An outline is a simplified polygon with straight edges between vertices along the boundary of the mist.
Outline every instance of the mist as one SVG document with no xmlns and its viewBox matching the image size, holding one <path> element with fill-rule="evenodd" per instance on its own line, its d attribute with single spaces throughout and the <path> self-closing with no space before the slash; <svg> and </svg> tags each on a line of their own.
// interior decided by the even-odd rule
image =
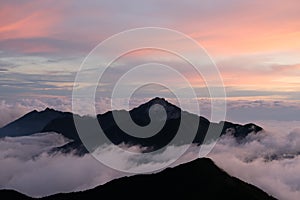
<svg viewBox="0 0 300 200">
<path fill-rule="evenodd" d="M 0 188 L 7 188 L 16 190 L 31 196 L 38 197 L 49 195 L 60 192 L 66 192 L 79 191 L 92 188 L 105 183 L 113 179 L 124 176 L 129 176 L 134 174 L 117 171 L 101 163 L 89 154 L 79 157 L 71 153 L 67 154 L 58 153 L 52 154 L 48 153 L 51 148 L 65 144 L 68 140 L 55 133 L 44 133 L 18 138 L 11 138 L 7 137 L 0 140 Z M 222 136 L 212 150 L 207 156 L 213 159 L 216 164 L 231 175 L 239 178 L 246 182 L 253 184 L 264 190 L 268 193 L 280 199 L 297 200 L 300 194 L 300 176 L 298 176 L 300 169 L 300 159 L 299 155 L 300 149 L 300 129 L 293 129 L 287 133 L 279 132 L 275 133 L 266 131 L 258 134 L 251 134 L 241 142 L 237 142 L 236 139 L 229 135 Z M 199 147 L 193 145 L 177 162 L 174 158 L 174 151 L 182 151 L 186 146 L 181 146 L 177 147 L 171 146 L 159 154 L 148 156 L 142 154 L 129 156 L 126 154 L 122 155 L 122 151 L 114 146 L 103 146 L 100 151 L 102 156 L 106 156 L 112 159 L 121 157 L 123 159 L 117 159 L 115 164 L 124 168 L 137 172 L 146 171 L 150 169 L 158 169 L 162 170 L 165 166 L 169 166 L 173 167 L 181 163 L 187 162 L 197 158 L 199 154 Z M 140 152 L 140 147 L 129 147 L 131 151 Z"/>
<path fill-rule="evenodd" d="M 266 128 L 266 130 L 258 134 L 251 134 L 241 142 L 237 142 L 232 136 L 223 136 L 214 147 L 213 151 L 207 156 L 214 160 L 215 163 L 231 175 L 259 187 L 268 193 L 279 199 L 284 199 L 295 200 L 299 199 L 300 193 L 300 177 L 299 173 L 300 169 L 300 128 L 298 128 L 300 124 L 295 121 L 293 122 L 281 122 L 270 121 L 262 123 Z"/>
<path fill-rule="evenodd" d="M 55 153 L 49 153 L 52 148 L 66 144 L 69 140 L 56 133 L 39 133 L 31 136 L 17 137 L 7 137 L 0 139 L 0 189 L 13 189 L 30 196 L 36 197 L 40 197 L 62 192 L 68 192 L 79 191 L 89 189 L 105 183 L 116 178 L 124 176 L 130 176 L 139 172 L 150 171 L 154 170 L 158 171 L 171 164 L 175 161 L 173 153 L 177 151 L 181 151 L 184 146 L 167 148 L 164 152 L 150 156 L 146 156 L 141 153 L 143 149 L 137 146 L 129 147 L 125 145 L 120 148 L 113 145 L 103 145 L 96 150 L 98 155 L 114 161 L 114 166 L 118 166 L 132 172 L 128 173 L 116 170 L 101 163 L 89 154 L 80 157 L 72 153 L 66 154 L 57 152 Z M 124 152 L 134 152 L 140 154 L 128 154 Z"/>
</svg>

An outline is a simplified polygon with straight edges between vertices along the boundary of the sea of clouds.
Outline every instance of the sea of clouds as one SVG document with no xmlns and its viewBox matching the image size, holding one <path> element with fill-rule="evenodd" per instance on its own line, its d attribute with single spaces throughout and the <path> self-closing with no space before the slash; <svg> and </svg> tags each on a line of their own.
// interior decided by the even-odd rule
<svg viewBox="0 0 300 200">
<path fill-rule="evenodd" d="M 5 188 L 14 189 L 31 196 L 39 197 L 61 192 L 67 192 L 85 190 L 107 182 L 118 177 L 133 175 L 113 169 L 101 163 L 89 154 L 80 157 L 72 154 L 63 154 L 59 153 L 49 154 L 48 151 L 54 147 L 64 145 L 69 141 L 57 133 L 40 133 L 30 136 L 12 138 L 8 137 L 0 139 L 0 188 Z M 263 125 L 270 127 L 266 131 L 258 134 L 251 134 L 243 142 L 238 142 L 230 135 L 222 136 L 213 149 L 207 156 L 213 159 L 216 164 L 230 174 L 257 186 L 272 195 L 280 199 L 298 200 L 300 195 L 300 177 L 299 173 L 300 169 L 300 128 L 297 128 L 297 122 L 285 123 L 277 123 L 273 122 L 267 122 Z M 148 171 L 169 165 L 173 167 L 179 164 L 195 159 L 199 156 L 199 147 L 193 145 L 177 162 L 174 158 L 174 151 L 182 151 L 186 146 L 181 146 L 177 147 L 171 146 L 159 154 L 143 156 L 143 154 L 130 156 L 119 149 L 108 145 L 101 147 L 101 156 L 108 157 L 112 159 L 117 158 L 115 164 L 131 171 Z M 139 147 L 129 147 L 135 151 L 140 152 Z M 278 128 L 279 131 L 273 131 Z"/>
<path fill-rule="evenodd" d="M 85 190 L 119 177 L 133 175 L 113 169 L 102 164 L 89 154 L 80 157 L 72 154 L 48 153 L 52 148 L 64 145 L 69 141 L 57 133 L 38 133 L 31 136 L 12 138 L 8 137 L 0 139 L 0 189 L 14 189 L 31 196 L 39 197 L 61 192 L 67 192 Z M 250 121 L 262 126 L 266 131 L 256 134 L 251 134 L 242 142 L 238 142 L 231 136 L 222 136 L 207 157 L 213 159 L 216 164 L 231 175 L 257 186 L 272 195 L 280 199 L 298 200 L 300 195 L 300 121 L 282 120 L 276 117 L 272 120 L 259 119 Z M 171 146 L 161 153 L 153 155 L 127 155 L 114 146 L 102 146 L 99 150 L 100 156 L 115 160 L 115 164 L 129 171 L 140 172 L 163 168 L 170 165 L 172 167 L 199 157 L 199 147 L 193 145 L 177 162 L 174 156 L 176 151 L 182 151 L 186 146 L 175 147 Z M 58 110 L 70 111 L 70 102 L 63 100 L 56 102 L 36 100 L 24 100 L 12 104 L 5 101 L 0 101 L 0 127 L 14 120 L 33 109 L 42 110 L 53 105 L 59 105 Z M 259 110 L 260 107 L 273 109 L 275 103 L 257 102 L 250 103 L 248 102 L 229 103 L 229 111 L 247 109 L 251 104 L 251 110 Z M 141 152 L 140 147 L 130 147 L 132 151 Z M 297 110 L 294 105 L 289 105 L 290 110 Z"/>
</svg>

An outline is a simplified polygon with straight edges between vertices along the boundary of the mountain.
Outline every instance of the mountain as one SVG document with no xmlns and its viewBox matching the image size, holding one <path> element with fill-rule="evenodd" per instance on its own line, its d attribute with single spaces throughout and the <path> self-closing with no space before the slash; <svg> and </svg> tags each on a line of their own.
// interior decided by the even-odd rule
<svg viewBox="0 0 300 200">
<path fill-rule="evenodd" d="M 0 193 L 1 197 L 5 197 L 5 199 L 18 200 L 31 200 L 32 198 L 30 197 L 15 191 L 11 190 L 0 190 Z"/>
<path fill-rule="evenodd" d="M 232 199 L 255 200 L 272 200 L 276 199 L 272 197 L 258 188 L 229 175 L 225 172 L 217 167 L 209 158 L 200 158 L 191 162 L 183 164 L 173 168 L 168 168 L 156 174 L 138 175 L 116 179 L 103 185 L 87 191 L 53 195 L 48 197 L 41 198 L 41 200 L 61 200 L 66 199 L 70 200 L 91 199 L 107 198 L 114 199 L 158 199 L 162 198 L 173 199 Z M 22 196 L 19 193 L 11 191 L 0 191 L 0 196 L 7 195 L 5 197 L 9 199 L 28 199 L 28 197 Z"/>
<path fill-rule="evenodd" d="M 254 124 L 248 124 L 242 125 L 224 121 L 217 123 L 211 122 L 203 117 L 183 111 L 178 107 L 161 98 L 157 97 L 129 111 L 121 110 L 111 111 L 97 115 L 97 119 L 105 135 L 112 143 L 117 145 L 123 143 L 130 145 L 140 145 L 146 147 L 151 147 L 151 150 L 163 148 L 172 141 L 178 132 L 180 127 L 180 133 L 174 145 L 188 144 L 191 142 L 198 144 L 202 144 L 206 135 L 209 130 L 213 132 L 221 132 L 221 134 L 231 134 L 239 140 L 243 138 L 252 132 L 260 132 L 262 128 Z M 46 110 L 40 112 L 34 111 L 29 113 L 17 120 L 0 129 L 0 137 L 9 136 L 11 137 L 18 136 L 28 135 L 39 132 L 57 132 L 74 141 L 61 147 L 52 150 L 55 151 L 69 152 L 75 150 L 81 155 L 87 152 L 81 141 L 74 123 L 74 117 L 80 123 L 84 132 L 87 136 L 91 143 L 95 142 L 93 135 L 98 134 L 97 130 L 91 128 L 95 119 L 91 117 L 75 115 L 71 113 L 62 112 L 47 108 Z M 150 122 L 149 111 L 153 115 L 153 119 L 157 122 L 161 121 L 165 117 L 166 121 L 161 130 L 156 134 L 150 137 L 143 137 L 151 134 L 141 130 L 136 135 L 128 134 L 118 126 L 114 118 L 114 114 L 120 115 L 121 123 L 125 124 L 129 123 L 125 116 L 129 115 L 136 124 L 140 126 L 147 126 Z M 219 134 L 215 134 L 210 140 L 216 140 Z M 102 142 L 106 142 L 103 140 L 94 144 L 95 148 Z M 197 132 L 195 137 L 192 135 L 194 133 L 193 128 Z M 165 111 L 160 110 L 163 107 Z"/>
<path fill-rule="evenodd" d="M 39 112 L 35 110 L 30 112 L 26 114 L 20 118 L 12 122 L 0 129 L 0 137 L 11 136 L 9 137 L 23 136 L 30 135 L 36 133 L 41 132 L 45 126 L 55 119 L 58 119 L 69 116 L 72 116 L 72 113 L 69 113 L 57 111 L 53 109 L 48 108 L 43 111 Z"/>
</svg>

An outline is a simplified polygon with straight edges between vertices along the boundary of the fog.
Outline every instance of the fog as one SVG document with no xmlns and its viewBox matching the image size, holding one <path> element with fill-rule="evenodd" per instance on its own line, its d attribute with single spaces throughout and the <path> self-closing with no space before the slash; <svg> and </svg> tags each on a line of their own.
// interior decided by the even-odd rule
<svg viewBox="0 0 300 200">
<path fill-rule="evenodd" d="M 132 175 L 130 174 L 118 171 L 104 165 L 88 154 L 81 157 L 71 154 L 63 154 L 59 153 L 51 154 L 48 153 L 51 148 L 65 144 L 68 140 L 55 133 L 44 133 L 25 137 L 13 138 L 6 137 L 0 140 L 0 187 L 14 189 L 28 195 L 38 197 L 53 194 L 59 192 L 66 192 L 77 191 L 92 188 L 96 186 L 118 177 Z M 300 129 L 291 129 L 287 133 L 266 131 L 258 134 L 250 134 L 243 142 L 238 142 L 230 135 L 222 136 L 213 149 L 207 156 L 213 159 L 216 164 L 230 174 L 259 187 L 277 198 L 295 200 L 300 196 L 300 159 L 299 155 L 300 149 Z M 147 156 L 142 154 L 129 156 L 113 146 L 105 146 L 101 148 L 101 156 L 107 156 L 112 159 L 117 158 L 115 164 L 122 167 L 136 172 L 161 168 L 169 165 L 174 166 L 197 158 L 199 154 L 199 147 L 193 145 L 175 164 L 174 151 L 181 151 L 185 146 L 176 147 L 172 146 L 168 147 L 164 152 L 155 155 Z M 130 151 L 141 152 L 139 147 L 131 147 Z"/>
</svg>

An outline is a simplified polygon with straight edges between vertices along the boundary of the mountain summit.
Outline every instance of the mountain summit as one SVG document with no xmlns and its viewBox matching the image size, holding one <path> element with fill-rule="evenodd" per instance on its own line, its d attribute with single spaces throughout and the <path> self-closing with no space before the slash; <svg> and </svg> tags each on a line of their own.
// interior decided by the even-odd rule
<svg viewBox="0 0 300 200">
<path fill-rule="evenodd" d="M 149 101 L 143 104 L 142 104 L 136 108 L 132 109 L 130 112 L 131 116 L 143 116 L 145 117 L 149 115 L 149 111 L 151 108 L 155 108 L 155 106 L 160 105 L 165 111 L 167 115 L 167 119 L 173 119 L 180 118 L 181 112 L 182 110 L 178 107 L 170 103 L 163 98 L 155 97 Z"/>
<path fill-rule="evenodd" d="M 0 137 L 4 137 L 6 136 L 13 137 L 30 135 L 36 133 L 41 132 L 42 129 L 49 123 L 53 120 L 56 119 L 62 118 L 68 116 L 72 116 L 72 113 L 57 111 L 53 109 L 49 108 L 47 108 L 44 110 L 39 112 L 35 110 L 28 113 L 16 120 L 10 123 L 2 128 L 0 128 Z"/>
</svg>

